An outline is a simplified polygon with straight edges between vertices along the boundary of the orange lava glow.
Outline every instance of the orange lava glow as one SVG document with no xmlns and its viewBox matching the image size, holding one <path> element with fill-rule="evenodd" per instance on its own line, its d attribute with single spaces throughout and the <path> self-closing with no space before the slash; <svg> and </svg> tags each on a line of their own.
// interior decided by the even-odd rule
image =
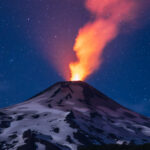
<svg viewBox="0 0 150 150">
<path fill-rule="evenodd" d="M 70 81 L 84 80 L 91 74 L 98 69 L 101 64 L 103 60 L 102 57 L 103 51 L 106 45 L 118 35 L 120 23 L 126 22 L 130 22 L 131 20 L 135 19 L 136 9 L 136 4 L 135 0 L 86 0 L 85 4 L 87 9 L 91 12 L 92 16 L 92 21 L 89 22 L 79 30 L 79 32 L 75 41 L 74 47 L 73 49 L 75 53 L 77 58 L 77 62 L 70 62 L 69 66 L 71 74 Z"/>
</svg>

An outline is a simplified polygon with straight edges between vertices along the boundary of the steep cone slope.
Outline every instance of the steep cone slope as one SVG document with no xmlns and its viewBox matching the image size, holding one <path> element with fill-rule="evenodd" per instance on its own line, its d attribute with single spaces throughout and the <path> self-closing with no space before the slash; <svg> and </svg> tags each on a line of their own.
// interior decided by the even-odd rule
<svg viewBox="0 0 150 150">
<path fill-rule="evenodd" d="M 41 93 L 22 103 L 0 110 L 0 150 L 45 150 L 49 149 L 54 150 L 77 150 L 79 145 L 102 144 L 107 144 L 114 143 L 121 144 L 125 143 L 129 144 L 130 143 L 141 144 L 150 142 L 150 119 L 131 111 L 120 105 L 92 87 L 86 83 L 77 81 L 75 82 L 61 82 L 57 83 Z"/>
</svg>

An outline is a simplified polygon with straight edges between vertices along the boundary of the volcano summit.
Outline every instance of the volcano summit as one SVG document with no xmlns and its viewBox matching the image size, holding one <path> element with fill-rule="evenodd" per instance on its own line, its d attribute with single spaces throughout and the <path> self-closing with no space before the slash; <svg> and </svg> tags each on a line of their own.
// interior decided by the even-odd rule
<svg viewBox="0 0 150 150">
<path fill-rule="evenodd" d="M 44 91 L 24 102 L 13 106 L 2 109 L 0 109 L 0 150 L 77 150 L 79 145 L 87 145 L 94 144 L 98 145 L 115 143 L 113 144 L 121 144 L 125 143 L 128 144 L 132 143 L 139 144 L 150 143 L 150 119 L 145 117 L 126 108 L 117 103 L 97 90 L 84 82 L 79 81 L 69 82 L 60 82 L 55 84 Z"/>
</svg>

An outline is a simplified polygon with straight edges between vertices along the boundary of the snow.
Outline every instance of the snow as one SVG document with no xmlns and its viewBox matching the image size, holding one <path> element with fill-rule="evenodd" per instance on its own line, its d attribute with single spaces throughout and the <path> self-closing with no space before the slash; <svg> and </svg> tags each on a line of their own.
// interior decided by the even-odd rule
<svg viewBox="0 0 150 150">
<path fill-rule="evenodd" d="M 116 143 L 116 144 L 121 145 L 125 143 L 128 144 L 131 142 L 123 140 L 118 140 Z"/>
<path fill-rule="evenodd" d="M 45 150 L 45 145 L 42 144 L 37 142 L 36 144 L 37 146 L 37 150 Z"/>
<path fill-rule="evenodd" d="M 118 127 L 121 127 L 128 131 L 132 133 L 135 133 L 135 131 L 129 128 L 127 128 L 126 121 L 124 120 L 116 120 L 118 121 L 112 124 Z M 132 124 L 133 124 L 133 123 L 132 122 Z"/>
<path fill-rule="evenodd" d="M 143 125 L 141 125 L 135 124 L 134 126 L 138 128 L 141 128 L 142 129 L 142 133 L 147 136 L 150 136 L 150 128 Z"/>
<path fill-rule="evenodd" d="M 73 136 L 73 132 L 75 132 L 78 130 L 70 128 L 69 123 L 68 125 L 65 121 L 65 119 L 68 114 L 68 112 L 65 112 L 60 110 L 47 108 L 37 103 L 32 102 L 32 103 L 23 105 L 26 107 L 17 106 L 10 111 L 17 111 L 23 113 L 23 112 L 26 113 L 32 112 L 32 114 L 36 113 L 41 114 L 46 112 L 47 114 L 48 112 L 49 119 L 47 118 L 41 117 L 38 119 L 34 119 L 34 121 L 29 121 L 31 120 L 30 116 L 26 117 L 22 120 L 17 121 L 13 121 L 10 128 L 6 128 L 3 133 L 3 134 L 0 135 L 0 139 L 3 138 L 7 140 L 8 136 L 9 134 L 10 136 L 13 132 L 17 131 L 18 135 L 21 135 L 16 139 L 19 141 L 16 145 L 16 147 L 20 145 L 24 144 L 24 139 L 23 141 L 22 135 L 24 131 L 28 130 L 29 126 L 31 130 L 39 131 L 38 132 L 46 135 L 49 134 L 52 136 L 53 140 L 51 140 L 55 143 L 58 143 L 62 145 L 66 145 L 70 147 L 72 150 L 76 150 L 77 146 L 78 145 L 68 143 L 68 142 L 63 140 L 67 138 L 67 137 L 69 134 L 72 138 Z M 54 127 L 56 127 L 60 129 L 59 133 L 52 132 L 52 131 Z M 78 142 L 76 141 L 76 143 L 80 143 Z"/>
<path fill-rule="evenodd" d="M 89 109 L 85 108 L 75 107 L 73 107 L 73 109 L 83 113 L 85 113 L 89 112 Z"/>
<path fill-rule="evenodd" d="M 75 103 L 70 101 L 66 101 L 65 104 L 72 105 L 76 104 Z"/>
</svg>

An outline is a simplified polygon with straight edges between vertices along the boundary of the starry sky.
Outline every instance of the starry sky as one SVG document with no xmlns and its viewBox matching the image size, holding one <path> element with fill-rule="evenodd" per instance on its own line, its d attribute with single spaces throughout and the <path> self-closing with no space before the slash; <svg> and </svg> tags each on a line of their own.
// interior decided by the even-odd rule
<svg viewBox="0 0 150 150">
<path fill-rule="evenodd" d="M 70 60 L 75 59 L 75 55 L 72 49 L 76 35 L 77 37 L 78 29 L 81 27 L 89 20 L 90 16 L 89 12 L 84 8 L 83 0 L 27 0 L 6 0 L 0 0 L 0 108 L 6 107 L 23 101 L 29 98 L 45 89 L 56 82 L 64 80 L 62 71 L 67 72 L 69 71 L 66 65 Z M 106 46 L 103 55 L 103 63 L 101 67 L 85 81 L 90 84 L 110 97 L 119 103 L 135 111 L 150 117 L 150 35 L 150 15 L 146 9 L 139 12 L 140 16 L 135 24 L 127 25 L 124 23 L 120 29 L 120 35 Z M 63 66 L 58 65 L 63 63 Z"/>
</svg>

